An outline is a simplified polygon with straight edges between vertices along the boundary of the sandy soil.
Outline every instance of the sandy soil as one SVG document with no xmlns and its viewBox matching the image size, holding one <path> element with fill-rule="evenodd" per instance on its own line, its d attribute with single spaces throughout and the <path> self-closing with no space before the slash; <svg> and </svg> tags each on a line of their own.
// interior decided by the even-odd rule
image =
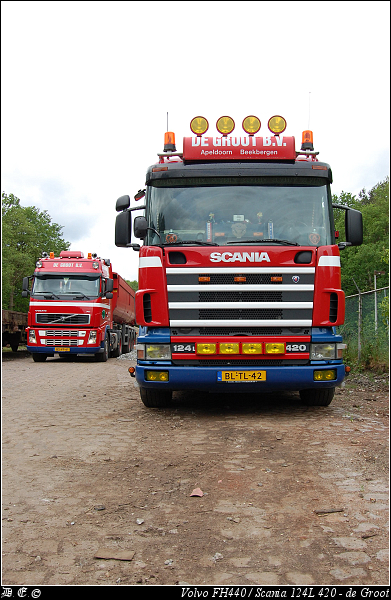
<svg viewBox="0 0 391 600">
<path fill-rule="evenodd" d="M 311 408 L 301 405 L 298 394 L 239 395 L 175 394 L 171 409 L 153 410 L 145 408 L 127 369 L 133 362 L 126 356 L 100 364 L 87 357 L 70 362 L 56 357 L 40 364 L 20 352 L 3 355 L 2 484 L 2 585 L 293 585 L 387 585 L 389 580 L 388 499 L 388 377 L 350 376 L 344 389 L 339 389 L 329 408 Z M 190 495 L 198 487 L 203 495 Z"/>
</svg>

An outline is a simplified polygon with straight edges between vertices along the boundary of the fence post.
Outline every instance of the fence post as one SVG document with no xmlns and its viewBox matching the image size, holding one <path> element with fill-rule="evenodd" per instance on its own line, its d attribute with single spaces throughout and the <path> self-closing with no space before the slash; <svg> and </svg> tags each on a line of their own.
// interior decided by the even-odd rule
<svg viewBox="0 0 391 600">
<path fill-rule="evenodd" d="M 374 271 L 374 285 L 375 291 L 374 295 L 375 299 L 375 335 L 377 332 L 377 327 L 378 323 L 377 316 L 377 283 L 376 276 L 379 275 L 384 275 L 385 272 L 383 271 Z"/>
<path fill-rule="evenodd" d="M 358 360 L 360 363 L 361 357 L 361 338 L 362 318 L 362 302 L 361 291 L 358 287 L 353 277 L 352 278 L 354 283 L 358 291 Z"/>
</svg>

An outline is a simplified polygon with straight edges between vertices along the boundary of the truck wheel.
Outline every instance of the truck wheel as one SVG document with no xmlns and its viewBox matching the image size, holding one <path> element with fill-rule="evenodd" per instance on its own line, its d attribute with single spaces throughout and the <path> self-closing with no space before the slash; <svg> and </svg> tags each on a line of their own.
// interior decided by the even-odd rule
<svg viewBox="0 0 391 600">
<path fill-rule="evenodd" d="M 331 402 L 334 396 L 335 388 L 324 388 L 322 389 L 308 389 L 299 391 L 302 402 L 309 406 L 328 406 Z"/>
<path fill-rule="evenodd" d="M 129 351 L 132 351 L 134 347 L 135 341 L 135 339 L 133 334 L 132 332 L 131 337 L 129 343 Z"/>
<path fill-rule="evenodd" d="M 106 334 L 104 342 L 104 349 L 103 353 L 99 353 L 95 354 L 96 361 L 99 362 L 105 362 L 108 360 L 109 350 L 108 336 Z"/>
<path fill-rule="evenodd" d="M 118 344 L 116 349 L 112 352 L 112 356 L 116 358 L 118 358 L 121 354 L 122 356 L 122 337 L 120 333 L 119 335 Z"/>
<path fill-rule="evenodd" d="M 34 353 L 32 355 L 34 363 L 35 362 L 42 362 L 46 361 L 47 355 L 48 354 Z"/>
<path fill-rule="evenodd" d="M 141 399 L 145 406 L 149 408 L 163 408 L 169 406 L 172 400 L 172 391 L 151 389 L 144 388 L 140 387 L 140 393 Z"/>
</svg>

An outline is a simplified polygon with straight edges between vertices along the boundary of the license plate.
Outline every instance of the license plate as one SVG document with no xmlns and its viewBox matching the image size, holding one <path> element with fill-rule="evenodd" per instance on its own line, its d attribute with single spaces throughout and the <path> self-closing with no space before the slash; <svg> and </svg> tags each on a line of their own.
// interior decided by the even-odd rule
<svg viewBox="0 0 391 600">
<path fill-rule="evenodd" d="M 247 382 L 266 381 L 266 371 L 221 371 L 217 373 L 217 382 Z"/>
<path fill-rule="evenodd" d="M 70 350 L 70 348 L 68 347 L 55 347 L 55 352 L 69 352 Z"/>
</svg>

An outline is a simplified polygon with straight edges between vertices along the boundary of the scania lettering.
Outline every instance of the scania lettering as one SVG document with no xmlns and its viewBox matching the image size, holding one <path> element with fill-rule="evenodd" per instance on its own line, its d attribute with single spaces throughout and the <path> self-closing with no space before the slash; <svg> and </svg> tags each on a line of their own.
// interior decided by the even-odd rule
<svg viewBox="0 0 391 600">
<path fill-rule="evenodd" d="M 221 262 L 219 261 L 228 262 L 233 262 L 237 261 L 242 262 L 261 262 L 263 261 L 270 262 L 270 258 L 266 252 L 258 253 L 236 253 L 226 252 L 224 253 L 214 252 L 210 254 L 210 260 L 213 262 Z"/>
<path fill-rule="evenodd" d="M 34 362 L 42 362 L 56 354 L 63 357 L 74 355 L 89 354 L 95 355 L 96 360 L 105 362 L 111 356 L 115 357 L 132 349 L 136 338 L 135 319 L 135 292 L 121 276 L 114 272 L 109 259 L 102 259 L 91 253 L 85 258 L 81 251 L 62 251 L 56 259 L 53 253 L 44 253 L 43 257 L 37 261 L 33 276 L 23 278 L 23 297 L 30 295 L 27 332 L 27 349 L 32 354 Z"/>
<path fill-rule="evenodd" d="M 299 392 L 303 403 L 326 407 L 332 400 L 335 388 L 341 385 L 349 369 L 343 363 L 343 341 L 336 328 L 344 322 L 345 300 L 341 285 L 340 251 L 347 246 L 361 245 L 363 234 L 361 213 L 343 205 L 332 205 L 332 172 L 329 164 L 319 161 L 311 131 L 304 131 L 300 149 L 296 150 L 295 138 L 286 134 L 286 120 L 279 115 L 270 117 L 265 135 L 256 135 L 262 126 L 260 120 L 252 114 L 242 121 L 243 134 L 234 135 L 235 123 L 231 117 L 223 116 L 216 123 L 217 135 L 208 137 L 209 121 L 200 115 L 191 121 L 192 136 L 184 137 L 182 153 L 176 150 L 174 132 L 166 132 L 163 152 L 158 154 L 158 161 L 147 170 L 145 189 L 138 191 L 132 204 L 129 195 L 121 196 L 116 205 L 115 244 L 139 251 L 139 288 L 136 294 L 136 319 L 140 327 L 137 342 L 137 365 L 128 369 L 138 382 L 142 402 L 149 407 L 169 406 L 174 391 L 189 390 L 220 393 L 236 391 L 258 394 L 261 402 L 263 392 L 290 390 Z M 340 243 L 334 224 L 333 209 L 345 211 L 345 241 Z M 133 219 L 133 211 L 144 211 Z"/>
</svg>

